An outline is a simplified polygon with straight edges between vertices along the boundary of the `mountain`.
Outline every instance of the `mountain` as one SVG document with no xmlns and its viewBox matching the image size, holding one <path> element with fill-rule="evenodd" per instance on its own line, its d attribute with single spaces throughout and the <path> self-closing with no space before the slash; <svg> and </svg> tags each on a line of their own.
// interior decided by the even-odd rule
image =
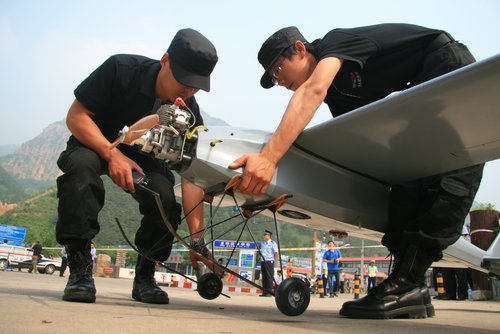
<svg viewBox="0 0 500 334">
<path fill-rule="evenodd" d="M 58 245 L 55 239 L 55 227 L 57 220 L 57 207 L 58 203 L 56 186 L 52 186 L 39 193 L 20 202 L 16 207 L 0 216 L 0 224 L 25 227 L 27 228 L 27 232 L 25 242 L 29 244 L 34 240 L 40 240 L 45 247 L 56 247 Z M 134 241 L 134 232 L 138 228 L 140 221 L 140 215 L 137 206 L 137 202 L 128 194 L 112 183 L 108 177 L 103 177 L 106 189 L 106 199 L 104 207 L 99 216 L 99 220 L 101 223 L 101 230 L 95 242 L 101 245 L 125 245 L 126 243 L 121 234 L 114 219 L 119 218 L 129 238 Z"/>
<path fill-rule="evenodd" d="M 56 186 L 52 186 L 40 193 L 22 201 L 16 207 L 0 216 L 0 224 L 27 227 L 25 242 L 29 244 L 34 240 L 40 240 L 44 247 L 57 247 L 58 245 L 55 239 L 55 227 L 57 219 L 57 206 L 58 202 Z M 113 184 L 109 177 L 102 177 L 106 191 L 105 204 L 99 215 L 99 220 L 101 228 L 99 233 L 94 240 L 98 246 L 122 246 L 128 244 L 119 229 L 115 219 L 118 218 L 125 233 L 130 241 L 134 242 L 136 230 L 139 228 L 141 219 L 137 203 L 132 196 Z M 280 227 L 282 234 L 281 242 L 283 247 L 309 247 L 311 243 L 310 236 L 310 230 L 304 227 L 286 223 L 281 223 Z M 220 239 L 229 240 L 236 240 L 241 230 L 235 227 L 229 221 L 214 228 L 214 236 L 224 236 Z M 260 217 L 258 223 L 251 223 L 249 227 L 253 231 L 257 230 L 272 229 L 275 221 L 267 217 Z M 224 221 L 234 215 L 231 207 L 221 207 L 217 212 L 216 221 Z M 177 232 L 182 236 L 188 236 L 187 224 L 183 222 Z M 244 231 L 241 240 L 252 240 L 248 232 Z M 208 206 L 205 210 L 205 220 L 209 221 L 209 211 Z M 178 198 L 179 204 L 182 199 Z"/>
<path fill-rule="evenodd" d="M 32 180 L 36 181 L 49 180 L 55 180 L 60 172 L 56 165 L 56 161 L 60 152 L 64 149 L 69 133 L 64 121 L 59 121 L 48 126 L 36 137 L 22 144 L 20 148 L 13 153 L 0 158 L 0 165 L 18 180 Z"/>
<path fill-rule="evenodd" d="M 201 111 L 201 112 L 204 122 L 205 125 L 210 126 L 228 126 L 230 125 L 223 120 L 219 118 L 211 116 L 202 110 Z"/>
<path fill-rule="evenodd" d="M 12 153 L 19 148 L 19 145 L 0 145 L 0 157 L 8 154 Z"/>
<path fill-rule="evenodd" d="M 61 173 L 56 164 L 57 159 L 61 151 L 65 148 L 66 142 L 70 134 L 63 119 L 46 127 L 38 136 L 24 143 L 16 149 L 12 146 L 3 146 L 1 152 L 11 153 L 0 157 L 0 223 L 10 225 L 28 227 L 28 235 L 26 240 L 34 238 L 40 239 L 45 245 L 56 246 L 54 231 L 57 218 L 57 201 L 55 180 Z M 131 240 L 140 223 L 140 216 L 137 208 L 137 204 L 129 195 L 113 184 L 109 178 L 103 177 L 106 189 L 106 203 L 100 214 L 102 228 L 96 242 L 103 244 L 124 245 L 125 241 L 121 235 L 115 221 L 115 216 L 121 220 L 125 231 Z M 202 110 L 202 115 L 207 126 L 221 126 L 228 125 L 225 121 L 211 116 Z"/>
<path fill-rule="evenodd" d="M 0 165 L 0 212 L 2 212 L 1 207 L 3 207 L 2 203 L 11 203 L 20 201 L 22 198 L 26 197 L 26 193 L 23 191 L 23 187 L 3 168 Z"/>
<path fill-rule="evenodd" d="M 61 151 L 65 148 L 66 142 L 70 134 L 63 119 L 50 125 L 45 128 L 40 135 L 29 141 L 21 145 L 15 152 L 0 158 L 0 165 L 19 181 L 25 180 L 24 186 L 28 187 L 32 186 L 34 190 L 42 189 L 47 186 L 47 181 L 53 182 L 61 173 L 56 164 L 57 159 Z M 207 126 L 227 126 L 228 124 L 220 118 L 213 117 L 202 110 L 202 116 Z"/>
</svg>

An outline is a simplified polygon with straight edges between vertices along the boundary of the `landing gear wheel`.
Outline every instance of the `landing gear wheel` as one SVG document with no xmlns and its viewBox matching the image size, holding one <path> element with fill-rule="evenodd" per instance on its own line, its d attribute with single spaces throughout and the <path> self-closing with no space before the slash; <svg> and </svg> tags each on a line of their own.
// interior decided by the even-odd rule
<svg viewBox="0 0 500 334">
<path fill-rule="evenodd" d="M 213 273 L 206 273 L 200 277 L 197 283 L 197 289 L 198 293 L 202 298 L 210 300 L 217 298 L 221 294 L 223 286 L 221 279 L 217 275 Z"/>
<path fill-rule="evenodd" d="M 297 316 L 303 313 L 308 307 L 310 300 L 309 286 L 302 280 L 296 277 L 292 277 L 284 280 L 277 288 L 275 298 L 276 304 L 279 310 L 284 314 L 290 316 Z"/>
</svg>

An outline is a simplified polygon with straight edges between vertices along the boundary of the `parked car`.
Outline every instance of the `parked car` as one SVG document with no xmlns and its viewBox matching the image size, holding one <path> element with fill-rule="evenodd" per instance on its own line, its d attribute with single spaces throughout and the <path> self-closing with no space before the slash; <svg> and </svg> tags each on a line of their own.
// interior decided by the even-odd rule
<svg viewBox="0 0 500 334">
<path fill-rule="evenodd" d="M 11 268 L 18 268 L 18 270 L 25 268 L 31 270 L 32 266 L 32 257 L 33 251 L 28 248 L 24 247 L 1 244 L 0 247 L 0 270 L 5 270 L 10 267 Z M 61 262 L 56 260 L 45 257 L 42 255 L 37 264 L 37 270 L 41 273 L 49 274 L 52 275 L 55 271 L 60 269 L 61 265 Z"/>
<path fill-rule="evenodd" d="M 42 255 L 39 259 L 37 265 L 37 269 L 39 273 L 43 273 L 51 275 L 57 270 L 60 270 L 61 266 L 61 262 L 50 258 L 48 258 Z M 30 259 L 25 261 L 17 263 L 17 268 L 22 269 L 26 268 L 27 270 L 28 268 L 31 273 L 32 267 L 32 259 Z"/>
</svg>

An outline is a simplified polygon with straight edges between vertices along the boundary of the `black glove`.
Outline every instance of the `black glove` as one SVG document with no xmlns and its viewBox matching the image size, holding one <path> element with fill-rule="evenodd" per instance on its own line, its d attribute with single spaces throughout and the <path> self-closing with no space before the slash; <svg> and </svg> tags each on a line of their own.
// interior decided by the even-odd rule
<svg viewBox="0 0 500 334">
<path fill-rule="evenodd" d="M 204 238 L 195 238 L 191 239 L 190 245 L 192 249 L 206 257 L 208 257 L 209 251 L 205 244 L 205 242 Z"/>
</svg>

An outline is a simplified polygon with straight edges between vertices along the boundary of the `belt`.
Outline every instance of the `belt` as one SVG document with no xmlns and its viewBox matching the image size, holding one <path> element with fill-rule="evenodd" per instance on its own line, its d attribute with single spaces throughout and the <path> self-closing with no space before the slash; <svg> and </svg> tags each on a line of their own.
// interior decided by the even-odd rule
<svg viewBox="0 0 500 334">
<path fill-rule="evenodd" d="M 448 33 L 444 32 L 440 34 L 435 38 L 435 39 L 430 42 L 426 49 L 427 53 L 430 53 L 448 44 L 456 42 Z"/>
</svg>

